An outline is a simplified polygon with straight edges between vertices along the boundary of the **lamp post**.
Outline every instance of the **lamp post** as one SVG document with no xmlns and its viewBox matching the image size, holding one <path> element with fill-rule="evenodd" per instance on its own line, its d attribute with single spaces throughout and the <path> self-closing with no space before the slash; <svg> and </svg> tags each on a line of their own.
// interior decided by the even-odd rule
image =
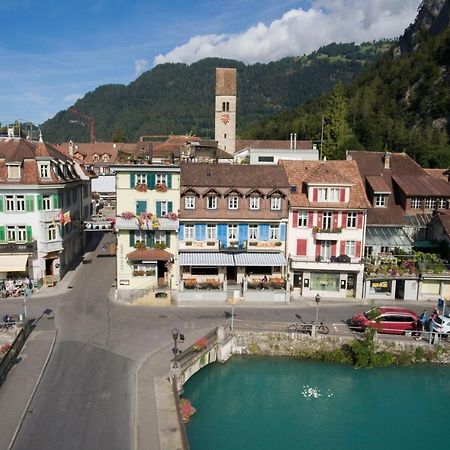
<svg viewBox="0 0 450 450">
<path fill-rule="evenodd" d="M 174 343 L 174 348 L 173 346 L 172 351 L 174 355 L 173 364 L 172 368 L 178 368 L 178 365 L 177 356 L 180 351 L 178 348 L 178 341 L 179 339 L 181 343 L 182 342 L 184 341 L 184 335 L 180 333 L 178 329 L 174 328 L 171 332 Z"/>
<path fill-rule="evenodd" d="M 317 326 L 318 323 L 318 319 L 319 305 L 321 298 L 320 294 L 318 292 L 315 297 L 316 307 L 316 318 L 315 322 Z"/>
</svg>

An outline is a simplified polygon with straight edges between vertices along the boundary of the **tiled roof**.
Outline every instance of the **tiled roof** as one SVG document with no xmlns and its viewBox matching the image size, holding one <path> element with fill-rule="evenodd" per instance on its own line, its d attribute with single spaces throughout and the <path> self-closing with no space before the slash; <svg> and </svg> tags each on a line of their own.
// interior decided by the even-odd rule
<svg viewBox="0 0 450 450">
<path fill-rule="evenodd" d="M 288 188 L 289 184 L 283 167 L 275 165 L 267 166 L 228 164 L 188 163 L 181 163 L 181 186 L 186 187 L 190 186 L 215 187 L 244 187 L 248 188 L 257 187 L 280 188 Z"/>
<path fill-rule="evenodd" d="M 173 255 L 165 250 L 161 249 L 137 249 L 126 255 L 130 261 L 168 261 L 172 259 Z"/>
<path fill-rule="evenodd" d="M 291 149 L 291 144 L 290 140 L 241 140 L 237 139 L 235 142 L 235 146 L 236 152 L 246 149 L 251 148 L 281 150 Z M 296 143 L 296 149 L 312 149 L 312 141 L 308 140 L 297 140 Z"/>
<path fill-rule="evenodd" d="M 334 207 L 342 207 L 342 202 L 335 205 L 328 203 L 311 202 L 307 196 L 307 183 L 313 183 L 339 185 L 350 185 L 350 197 L 349 202 L 345 204 L 347 208 L 369 208 L 370 204 L 366 197 L 362 180 L 358 171 L 357 164 L 353 161 L 291 161 L 283 160 L 279 162 L 285 169 L 289 182 L 290 186 L 296 186 L 296 192 L 291 192 L 290 197 L 291 205 L 295 207 L 305 207 L 310 206 L 319 207 L 323 206 Z"/>
<path fill-rule="evenodd" d="M 374 193 L 391 193 L 392 191 L 391 187 L 390 186 L 383 176 L 379 176 L 367 176 L 366 179 L 367 183 L 369 184 L 371 188 Z"/>
<path fill-rule="evenodd" d="M 392 177 L 395 182 L 407 196 L 423 196 L 427 195 L 432 196 L 450 196 L 450 184 L 442 179 L 436 178 L 425 173 L 423 176 L 407 175 L 398 176 L 394 175 Z"/>
<path fill-rule="evenodd" d="M 426 168 L 424 169 L 426 173 L 436 178 L 441 179 L 447 182 L 449 181 L 448 173 L 448 169 L 433 168 L 433 169 Z"/>
</svg>

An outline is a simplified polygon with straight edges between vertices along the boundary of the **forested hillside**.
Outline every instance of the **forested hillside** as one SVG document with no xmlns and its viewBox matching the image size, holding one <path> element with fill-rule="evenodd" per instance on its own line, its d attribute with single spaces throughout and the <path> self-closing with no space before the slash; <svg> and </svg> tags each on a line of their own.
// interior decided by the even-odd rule
<svg viewBox="0 0 450 450">
<path fill-rule="evenodd" d="M 301 139 L 313 139 L 320 143 L 323 135 L 323 155 L 332 158 L 343 158 L 347 149 L 406 151 L 425 167 L 450 167 L 450 145 L 449 141 L 450 121 L 450 0 L 424 0 L 415 23 L 408 28 L 400 39 L 400 44 L 396 44 L 372 66 L 368 68 L 351 83 L 336 85 L 331 95 L 324 95 L 298 108 L 267 120 L 247 129 L 241 136 L 246 138 L 273 139 L 285 137 L 288 132 L 295 131 Z"/>
<path fill-rule="evenodd" d="M 242 130 L 251 124 L 283 111 L 289 110 L 325 92 L 330 92 L 337 81 L 349 82 L 369 63 L 373 61 L 390 47 L 391 42 L 381 41 L 362 45 L 333 43 L 307 56 L 286 58 L 266 64 L 246 65 L 238 61 L 215 58 L 208 58 L 189 65 L 183 64 L 160 64 L 142 75 L 129 85 L 104 85 L 87 94 L 73 105 L 76 110 L 94 117 L 96 140 L 101 141 L 111 140 L 114 133 L 120 129 L 130 142 L 145 134 L 192 133 L 205 138 L 214 137 L 214 96 L 216 67 L 236 67 L 238 71 L 238 130 Z M 41 126 L 46 141 L 60 143 L 71 139 L 80 142 L 89 142 L 89 131 L 86 121 L 69 111 L 62 111 Z"/>
</svg>

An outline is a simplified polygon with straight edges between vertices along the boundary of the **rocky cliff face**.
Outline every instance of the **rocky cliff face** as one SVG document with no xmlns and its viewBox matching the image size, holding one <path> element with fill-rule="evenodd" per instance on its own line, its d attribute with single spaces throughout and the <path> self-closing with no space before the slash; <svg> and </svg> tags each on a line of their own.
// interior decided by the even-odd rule
<svg viewBox="0 0 450 450">
<path fill-rule="evenodd" d="M 450 0 L 423 0 L 419 7 L 419 11 L 414 23 L 409 26 L 399 40 L 399 46 L 394 51 L 394 56 L 409 54 L 415 51 L 417 43 L 417 36 L 422 31 L 426 31 L 434 36 L 440 33 L 450 25 Z"/>
</svg>

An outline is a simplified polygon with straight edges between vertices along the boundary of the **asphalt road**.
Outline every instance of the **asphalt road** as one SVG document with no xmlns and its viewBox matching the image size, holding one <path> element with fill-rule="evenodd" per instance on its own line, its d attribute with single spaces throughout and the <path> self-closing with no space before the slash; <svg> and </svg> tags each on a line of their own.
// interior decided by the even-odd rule
<svg viewBox="0 0 450 450">
<path fill-rule="evenodd" d="M 229 320 L 231 309 L 229 305 L 210 307 L 177 307 L 153 308 L 120 304 L 108 301 L 108 295 L 115 281 L 115 258 L 96 256 L 103 243 L 99 244 L 93 255 L 91 263 L 82 265 L 77 273 L 72 289 L 59 298 L 33 298 L 29 303 L 30 315 L 38 316 L 47 308 L 54 311 L 58 335 L 54 351 L 12 449 L 59 450 L 85 449 L 125 450 L 133 448 L 134 432 L 134 375 L 137 369 L 149 356 L 163 348 L 167 348 L 167 362 L 153 369 L 156 376 L 163 376 L 168 373 L 172 345 L 171 330 L 176 326 L 186 337 L 186 345 L 193 343 L 195 336 Z M 296 314 L 301 314 L 305 322 L 315 319 L 315 307 L 310 305 L 296 307 L 282 305 L 259 308 L 245 306 L 235 307 L 235 326 L 248 327 L 270 326 L 274 323 L 291 323 L 297 320 Z M 352 334 L 345 323 L 354 313 L 368 308 L 353 302 L 349 304 L 321 304 L 319 317 L 329 325 L 333 333 Z M 21 312 L 22 304 L 20 300 L 13 300 L 6 304 L 0 304 L 0 314 Z M 415 309 L 420 312 L 422 305 L 416 305 Z M 105 235 L 103 242 L 109 238 Z"/>
</svg>

